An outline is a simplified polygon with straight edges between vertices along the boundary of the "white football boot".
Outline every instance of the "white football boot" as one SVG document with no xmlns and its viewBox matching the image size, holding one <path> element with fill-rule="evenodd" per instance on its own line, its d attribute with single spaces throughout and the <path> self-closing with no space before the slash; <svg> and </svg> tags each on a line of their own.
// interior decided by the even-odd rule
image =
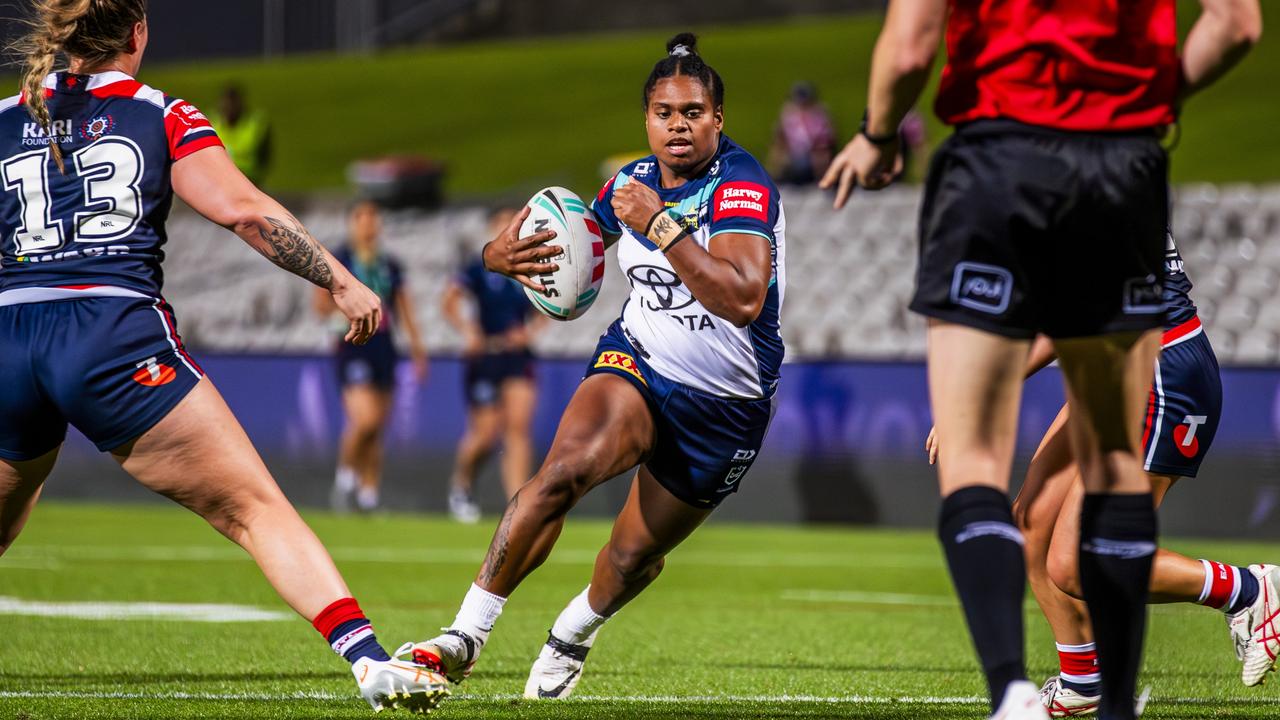
<svg viewBox="0 0 1280 720">
<path fill-rule="evenodd" d="M 530 699 L 564 699 L 571 695 L 579 681 L 586 657 L 594 641 L 596 633 L 592 634 L 585 644 L 576 645 L 562 641 L 550 634 L 533 665 L 524 690 L 524 697 Z"/>
<path fill-rule="evenodd" d="M 481 518 L 481 509 L 470 494 L 455 489 L 450 492 L 448 499 L 448 506 L 450 515 L 455 521 L 465 524 L 477 524 Z"/>
<path fill-rule="evenodd" d="M 1041 703 L 1040 695 L 1033 683 L 1024 680 L 1012 682 L 1008 687 L 1003 702 L 989 720 L 1047 720 L 1049 716 L 1045 708 Z"/>
<path fill-rule="evenodd" d="M 1250 565 L 1248 569 L 1257 579 L 1259 584 L 1258 596 L 1253 604 L 1232 615 L 1227 616 L 1227 623 L 1234 642 L 1237 656 L 1243 663 L 1242 678 L 1244 685 L 1252 687 L 1264 683 L 1268 674 L 1276 670 L 1277 658 L 1280 654 L 1280 597 L 1277 593 L 1277 588 L 1280 584 L 1280 565 Z"/>
<path fill-rule="evenodd" d="M 396 654 L 399 655 L 411 650 L 413 662 L 423 665 L 446 677 L 449 681 L 457 684 L 468 678 L 483 647 L 483 642 L 469 634 L 458 630 L 444 628 L 444 633 L 430 640 L 402 647 Z"/>
<path fill-rule="evenodd" d="M 417 714 L 426 714 L 437 707 L 449 693 L 447 679 L 426 666 L 394 658 L 387 661 L 377 661 L 367 658 L 363 658 L 353 663 L 352 668 L 361 694 L 376 713 L 386 709 L 404 709 Z M 402 651 L 409 650 L 407 645 Z"/>
<path fill-rule="evenodd" d="M 1072 689 L 1063 686 L 1060 676 L 1055 675 L 1046 681 L 1040 691 L 1040 701 L 1047 710 L 1051 718 L 1060 718 L 1075 717 L 1096 714 L 1101 699 L 1100 695 L 1090 696 L 1084 695 Z"/>
</svg>

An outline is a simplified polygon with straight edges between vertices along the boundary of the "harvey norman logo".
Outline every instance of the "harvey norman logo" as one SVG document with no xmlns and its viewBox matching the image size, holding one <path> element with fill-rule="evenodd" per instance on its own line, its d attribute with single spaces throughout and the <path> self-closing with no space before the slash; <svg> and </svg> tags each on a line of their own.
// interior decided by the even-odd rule
<svg viewBox="0 0 1280 720">
<path fill-rule="evenodd" d="M 767 207 L 769 199 L 769 189 L 760 184 L 748 182 L 734 182 L 723 185 L 717 192 L 715 198 L 715 215 L 716 219 L 731 217 L 747 217 L 767 221 Z"/>
</svg>

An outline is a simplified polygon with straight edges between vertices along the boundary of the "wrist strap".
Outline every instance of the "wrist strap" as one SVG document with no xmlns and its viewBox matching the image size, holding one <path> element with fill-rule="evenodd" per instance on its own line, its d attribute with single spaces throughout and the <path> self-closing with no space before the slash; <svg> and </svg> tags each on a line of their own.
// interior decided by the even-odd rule
<svg viewBox="0 0 1280 720">
<path fill-rule="evenodd" d="M 859 129 L 859 133 L 874 145 L 881 146 L 890 144 L 899 140 L 899 133 L 895 132 L 879 135 L 874 135 L 868 132 L 868 111 L 864 111 Z"/>
<path fill-rule="evenodd" d="M 681 240 L 689 234 L 680 222 L 680 218 L 671 210 L 664 209 L 658 212 L 650 220 L 645 235 L 665 254 Z"/>
</svg>

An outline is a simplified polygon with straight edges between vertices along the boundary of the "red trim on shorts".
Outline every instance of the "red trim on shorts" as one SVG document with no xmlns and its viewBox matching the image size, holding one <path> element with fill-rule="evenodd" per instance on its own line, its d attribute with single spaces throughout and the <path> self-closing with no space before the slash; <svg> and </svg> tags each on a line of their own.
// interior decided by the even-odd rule
<svg viewBox="0 0 1280 720">
<path fill-rule="evenodd" d="M 1149 395 L 1149 404 L 1144 427 L 1143 438 L 1141 447 L 1146 448 L 1152 432 L 1157 401 L 1156 391 L 1153 385 Z"/>
<path fill-rule="evenodd" d="M 1202 329 L 1202 322 L 1197 316 L 1173 328 L 1166 330 L 1162 335 L 1162 346 L 1166 347 L 1190 336 Z"/>
<path fill-rule="evenodd" d="M 201 376 L 206 375 L 202 368 L 186 350 L 183 342 L 177 330 L 176 321 L 172 314 L 171 308 L 167 302 L 161 299 L 158 305 L 163 319 L 171 336 L 174 340 L 178 352 Z"/>
</svg>

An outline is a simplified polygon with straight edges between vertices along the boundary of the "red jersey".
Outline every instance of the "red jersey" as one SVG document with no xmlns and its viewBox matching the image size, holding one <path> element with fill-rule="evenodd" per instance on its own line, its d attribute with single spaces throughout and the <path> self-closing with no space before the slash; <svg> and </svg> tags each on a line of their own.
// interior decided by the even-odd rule
<svg viewBox="0 0 1280 720">
<path fill-rule="evenodd" d="M 951 0 L 947 31 L 948 62 L 943 72 L 935 110 L 948 125 L 986 118 L 1007 118 L 1031 124 L 1072 131 L 1117 131 L 1141 129 L 1168 124 L 1175 120 L 1174 105 L 1181 78 L 1175 17 L 1175 0 Z"/>
</svg>

